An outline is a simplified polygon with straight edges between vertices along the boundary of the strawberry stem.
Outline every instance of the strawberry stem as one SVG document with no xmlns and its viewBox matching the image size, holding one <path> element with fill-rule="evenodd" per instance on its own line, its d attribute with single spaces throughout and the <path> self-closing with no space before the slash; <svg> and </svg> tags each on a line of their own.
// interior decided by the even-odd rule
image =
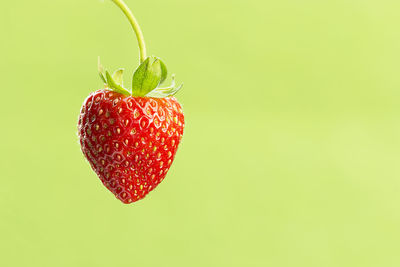
<svg viewBox="0 0 400 267">
<path fill-rule="evenodd" d="M 144 39 L 143 34 L 136 19 L 129 8 L 124 2 L 123 0 L 111 0 L 121 9 L 128 19 L 136 35 L 138 42 L 140 53 L 140 62 L 142 63 L 146 58 L 146 48 Z"/>
</svg>

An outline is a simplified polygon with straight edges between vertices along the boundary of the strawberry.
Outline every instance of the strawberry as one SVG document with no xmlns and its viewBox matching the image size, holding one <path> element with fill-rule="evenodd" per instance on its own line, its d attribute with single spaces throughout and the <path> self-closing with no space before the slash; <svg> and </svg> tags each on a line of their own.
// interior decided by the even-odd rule
<svg viewBox="0 0 400 267">
<path fill-rule="evenodd" d="M 125 96 L 119 93 L 104 89 L 90 94 L 83 104 L 79 121 L 79 134 L 82 150 L 84 154 L 104 185 L 124 203 L 131 203 L 142 198 L 159 184 L 164 178 L 171 165 L 183 134 L 184 118 L 180 104 L 175 98 L 154 98 Z"/>
<path fill-rule="evenodd" d="M 112 0 L 127 16 L 135 31 L 139 41 L 141 61 L 133 76 L 132 91 L 123 86 L 123 69 L 118 69 L 112 76 L 99 64 L 99 70 L 100 76 L 104 83 L 104 89 L 98 90 L 90 94 L 83 103 L 79 117 L 78 126 L 78 133 L 82 152 L 102 182 L 118 199 L 127 204 L 134 202 L 143 198 L 159 184 L 165 177 L 173 161 L 183 134 L 184 124 L 184 115 L 180 104 L 174 96 L 182 86 L 176 87 L 172 76 L 172 85 L 167 87 L 159 87 L 167 77 L 167 69 L 162 60 L 156 57 L 146 57 L 143 36 L 137 23 L 129 9 L 122 0 Z"/>
</svg>

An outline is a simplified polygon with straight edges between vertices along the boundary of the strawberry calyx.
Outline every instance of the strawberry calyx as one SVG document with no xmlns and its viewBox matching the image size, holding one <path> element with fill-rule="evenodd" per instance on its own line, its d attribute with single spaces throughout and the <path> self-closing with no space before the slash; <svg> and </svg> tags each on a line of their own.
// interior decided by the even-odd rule
<svg viewBox="0 0 400 267">
<path fill-rule="evenodd" d="M 108 70 L 104 69 L 99 58 L 98 69 L 101 80 L 103 81 L 107 88 L 118 93 L 129 96 L 163 98 L 173 96 L 182 88 L 183 84 L 176 86 L 175 79 L 175 75 L 171 76 L 172 80 L 170 85 L 165 87 L 161 86 L 167 77 L 167 69 L 165 63 L 160 58 L 153 56 L 146 58 L 137 68 L 133 74 L 132 83 L 132 88 L 131 90 L 125 87 L 123 81 L 123 75 L 124 69 L 118 69 L 111 75 Z"/>
<path fill-rule="evenodd" d="M 170 86 L 162 87 L 161 86 L 167 77 L 167 68 L 164 62 L 159 58 L 154 56 L 146 57 L 146 50 L 143 35 L 137 22 L 127 5 L 121 0 L 112 0 L 123 12 L 130 22 L 138 40 L 141 61 L 139 66 L 136 69 L 133 75 L 132 82 L 132 89 L 130 90 L 125 87 L 123 83 L 123 75 L 124 69 L 118 69 L 111 75 L 102 65 L 99 57 L 98 64 L 98 69 L 100 77 L 105 84 L 106 88 L 121 94 L 129 96 L 163 98 L 175 95 L 182 87 L 184 85 L 175 86 L 175 75 L 172 75 L 172 81 Z"/>
</svg>

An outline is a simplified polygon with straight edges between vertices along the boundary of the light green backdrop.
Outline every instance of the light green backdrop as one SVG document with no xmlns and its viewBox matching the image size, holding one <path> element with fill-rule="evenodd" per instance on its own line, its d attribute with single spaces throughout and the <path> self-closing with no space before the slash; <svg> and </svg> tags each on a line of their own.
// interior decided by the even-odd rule
<svg viewBox="0 0 400 267">
<path fill-rule="evenodd" d="M 123 205 L 104 188 L 81 154 L 76 135 L 76 123 L 81 103 L 90 92 L 102 86 L 97 74 L 97 55 L 102 56 L 103 64 L 112 68 L 125 67 L 128 73 L 133 72 L 138 60 L 136 40 L 125 17 L 110 1 L 46 0 L 3 1 L 0 5 L 1 148 L 0 161 L 0 266 L 61 266 L 223 267 L 228 266 L 322 267 L 400 267 L 399 243 L 400 238 L 400 2 L 396 0 L 266 0 L 138 1 L 126 0 L 141 23 L 150 53 L 161 57 L 185 86 L 177 97 L 184 106 L 187 124 L 184 138 L 172 168 L 164 182 L 144 200 L 132 205 Z"/>
</svg>

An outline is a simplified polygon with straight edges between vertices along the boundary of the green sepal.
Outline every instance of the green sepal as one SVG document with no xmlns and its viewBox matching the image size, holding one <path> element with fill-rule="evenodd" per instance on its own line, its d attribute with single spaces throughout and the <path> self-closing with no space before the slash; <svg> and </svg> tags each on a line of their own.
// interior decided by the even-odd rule
<svg viewBox="0 0 400 267">
<path fill-rule="evenodd" d="M 172 75 L 172 81 L 170 86 L 162 88 L 163 87 L 158 87 L 151 91 L 144 96 L 148 97 L 161 98 L 173 96 L 183 87 L 183 83 L 177 87 L 175 85 L 175 75 Z"/>
<path fill-rule="evenodd" d="M 128 91 L 120 85 L 116 83 L 109 73 L 110 72 L 106 71 L 106 75 L 107 83 L 112 90 L 118 93 L 120 93 L 126 95 L 131 95 L 129 91 Z"/>
<path fill-rule="evenodd" d="M 98 57 L 98 67 L 99 75 L 102 80 L 109 88 L 110 89 L 116 92 L 126 95 L 131 95 L 131 94 L 128 90 L 123 87 L 123 69 L 119 69 L 114 72 L 113 76 L 111 76 L 107 70 L 105 70 L 100 61 L 100 57 Z"/>
<path fill-rule="evenodd" d="M 108 83 L 107 82 L 103 74 L 101 73 L 99 73 L 100 78 L 101 78 L 104 83 Z"/>
<path fill-rule="evenodd" d="M 167 73 L 167 68 L 164 62 L 160 59 L 159 58 L 161 70 L 161 76 L 160 80 L 159 85 L 163 83 L 167 77 L 168 71 Z"/>
<path fill-rule="evenodd" d="M 123 75 L 124 69 L 120 68 L 122 69 L 119 69 L 114 72 L 112 77 L 115 82 L 119 85 L 123 87 Z"/>
<path fill-rule="evenodd" d="M 104 68 L 101 63 L 100 58 L 99 56 L 98 58 L 98 69 L 99 75 L 103 82 L 106 83 L 107 83 L 107 82 L 104 76 Z"/>
<path fill-rule="evenodd" d="M 147 57 L 146 60 L 142 62 L 136 70 L 133 76 L 132 85 L 132 95 L 137 96 L 145 96 L 149 92 L 156 88 L 160 83 L 162 77 L 166 76 L 162 70 L 161 63 L 160 59 L 155 57 Z"/>
</svg>

